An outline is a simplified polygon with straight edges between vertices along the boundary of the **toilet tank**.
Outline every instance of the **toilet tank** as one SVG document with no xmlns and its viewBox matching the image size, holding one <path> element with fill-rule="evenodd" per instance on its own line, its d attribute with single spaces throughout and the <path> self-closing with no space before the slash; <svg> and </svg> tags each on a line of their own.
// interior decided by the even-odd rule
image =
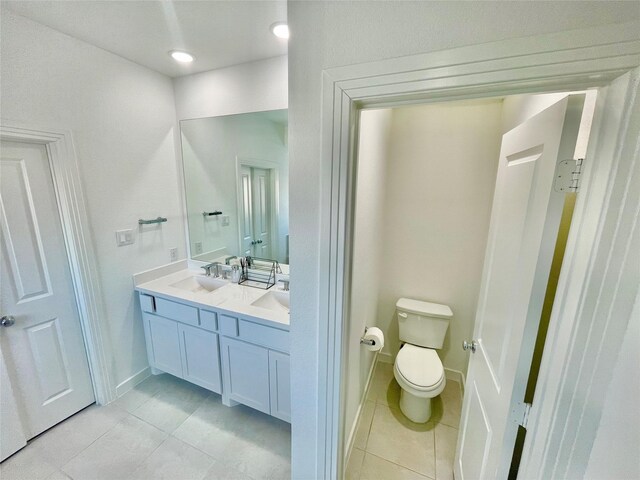
<svg viewBox="0 0 640 480">
<path fill-rule="evenodd" d="M 399 328 L 399 337 L 402 342 L 429 348 L 438 349 L 442 348 L 444 340 L 449 324 L 450 319 L 454 316 L 450 306 L 404 298 L 397 300 L 396 306 Z"/>
</svg>

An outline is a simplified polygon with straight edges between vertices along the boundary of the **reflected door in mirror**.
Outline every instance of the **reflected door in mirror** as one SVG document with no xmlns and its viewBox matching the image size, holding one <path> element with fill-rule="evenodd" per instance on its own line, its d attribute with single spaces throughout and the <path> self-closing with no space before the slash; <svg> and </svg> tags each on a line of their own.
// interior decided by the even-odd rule
<svg viewBox="0 0 640 480">
<path fill-rule="evenodd" d="M 242 212 L 241 233 L 243 255 L 264 258 L 272 258 L 272 228 L 273 210 L 275 203 L 271 186 L 271 173 L 269 169 L 254 167 L 243 165 L 241 169 L 240 188 Z"/>
</svg>

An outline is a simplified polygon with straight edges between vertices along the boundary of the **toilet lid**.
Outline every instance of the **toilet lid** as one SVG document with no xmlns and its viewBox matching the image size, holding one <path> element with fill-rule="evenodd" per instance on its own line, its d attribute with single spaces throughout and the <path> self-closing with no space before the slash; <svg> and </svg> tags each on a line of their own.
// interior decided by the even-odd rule
<svg viewBox="0 0 640 480">
<path fill-rule="evenodd" d="M 443 366 L 435 350 L 416 346 L 409 344 L 405 344 L 400 350 L 397 356 L 396 361 L 397 368 L 404 378 L 409 382 L 419 387 L 429 387 L 438 383 L 442 378 L 444 374 Z"/>
</svg>

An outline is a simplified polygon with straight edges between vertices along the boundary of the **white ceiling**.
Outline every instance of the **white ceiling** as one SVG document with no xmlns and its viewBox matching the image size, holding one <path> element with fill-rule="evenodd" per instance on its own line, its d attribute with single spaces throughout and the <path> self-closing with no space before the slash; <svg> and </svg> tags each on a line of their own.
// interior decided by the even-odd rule
<svg viewBox="0 0 640 480">
<path fill-rule="evenodd" d="M 287 54 L 287 42 L 272 35 L 269 29 L 270 25 L 278 21 L 286 21 L 286 0 L 243 1 L 239 0 L 213 1 L 122 1 L 118 0 L 78 1 L 3 1 L 2 5 L 13 12 L 172 77 L 180 76 Z M 196 57 L 195 61 L 188 65 L 177 64 L 167 53 L 175 49 L 188 51 Z"/>
</svg>

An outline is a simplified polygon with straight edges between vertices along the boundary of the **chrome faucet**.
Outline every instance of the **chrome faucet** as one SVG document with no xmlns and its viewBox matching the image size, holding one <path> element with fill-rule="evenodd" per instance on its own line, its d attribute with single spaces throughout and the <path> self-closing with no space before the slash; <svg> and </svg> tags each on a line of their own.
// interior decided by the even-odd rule
<svg viewBox="0 0 640 480">
<path fill-rule="evenodd" d="M 290 284 L 289 280 L 285 280 L 281 279 L 277 281 L 280 282 L 282 282 L 283 286 L 283 290 L 285 291 L 289 291 L 289 284 Z"/>
<path fill-rule="evenodd" d="M 221 264 L 219 263 L 221 262 L 215 262 L 208 264 L 201 267 L 205 270 L 205 275 L 207 276 L 211 276 L 212 270 L 213 268 L 214 274 L 214 278 L 218 278 L 220 276 L 220 272 L 219 268 Z"/>
<path fill-rule="evenodd" d="M 230 256 L 226 258 L 225 259 L 225 265 L 230 265 L 230 260 L 234 259 L 235 258 L 239 258 L 236 256 Z"/>
<path fill-rule="evenodd" d="M 219 262 L 213 262 L 214 276 L 214 278 L 219 278 L 220 276 L 220 269 L 221 263 Z"/>
<path fill-rule="evenodd" d="M 204 269 L 206 277 L 211 276 L 211 269 L 213 265 L 214 264 L 210 264 L 212 263 L 199 267 L 203 269 Z"/>
</svg>

